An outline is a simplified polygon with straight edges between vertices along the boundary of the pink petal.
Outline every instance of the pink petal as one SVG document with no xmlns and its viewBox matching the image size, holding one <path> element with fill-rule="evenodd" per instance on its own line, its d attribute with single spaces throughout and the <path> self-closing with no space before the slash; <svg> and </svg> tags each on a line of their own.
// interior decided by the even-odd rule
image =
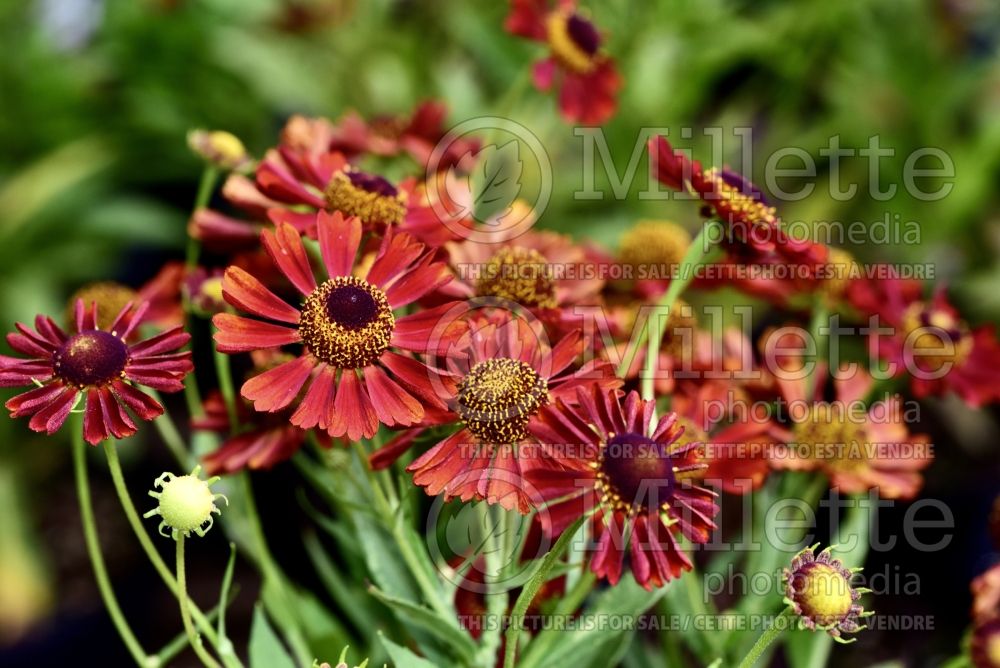
<svg viewBox="0 0 1000 668">
<path fill-rule="evenodd" d="M 364 368 L 364 376 L 371 401 L 380 422 L 388 426 L 400 425 L 407 426 L 414 424 L 420 420 L 424 414 L 423 408 L 419 401 L 390 379 L 380 367 L 374 365 Z"/>
<path fill-rule="evenodd" d="M 254 277 L 239 267 L 231 266 L 225 272 L 223 279 L 223 295 L 227 302 L 239 308 L 252 314 L 278 321 L 297 325 L 299 320 L 299 311 L 276 296 Z"/>
</svg>

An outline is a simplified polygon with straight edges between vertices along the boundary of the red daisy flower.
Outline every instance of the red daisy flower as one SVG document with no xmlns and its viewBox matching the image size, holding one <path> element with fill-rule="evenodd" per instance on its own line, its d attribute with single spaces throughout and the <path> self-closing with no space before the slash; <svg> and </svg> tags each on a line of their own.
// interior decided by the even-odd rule
<svg viewBox="0 0 1000 668">
<path fill-rule="evenodd" d="M 731 170 L 714 168 L 704 170 L 699 162 L 674 149 L 664 136 L 656 136 L 649 141 L 650 164 L 658 181 L 675 191 L 689 191 L 700 197 L 709 211 L 729 226 L 722 244 L 734 261 L 744 264 L 768 264 L 781 261 L 799 263 L 807 268 L 805 284 L 811 284 L 816 268 L 826 262 L 826 249 L 823 245 L 789 236 L 783 228 L 776 209 L 768 203 L 762 191 L 745 177 Z"/>
<path fill-rule="evenodd" d="M 414 482 L 431 495 L 444 494 L 446 499 L 482 499 L 527 513 L 531 507 L 530 495 L 524 484 L 524 474 L 537 455 L 537 444 L 530 436 L 527 427 L 542 406 L 557 398 L 573 399 L 575 387 L 596 384 L 605 387 L 618 387 L 621 383 L 606 362 L 592 361 L 575 370 L 572 365 L 583 349 L 583 338 L 578 332 L 564 338 L 550 348 L 539 323 L 502 312 L 472 323 L 468 336 L 446 360 L 452 383 L 440 386 L 449 410 L 432 416 L 422 425 L 460 423 L 462 428 L 433 446 L 406 468 L 413 473 Z M 423 430 L 415 429 L 401 436 L 373 455 L 373 466 L 381 468 L 396 460 Z"/>
<path fill-rule="evenodd" d="M 625 552 L 630 552 L 630 567 L 637 582 L 646 589 L 661 585 L 691 568 L 691 562 L 678 546 L 677 532 L 694 543 L 706 543 L 715 525 L 713 519 L 717 512 L 716 493 L 693 482 L 704 475 L 706 466 L 700 459 L 701 443 L 680 443 L 683 432 L 674 413 L 665 414 L 653 425 L 654 402 L 642 400 L 635 391 L 623 398 L 621 392 L 595 388 L 577 391 L 577 405 L 571 406 L 562 401 L 543 409 L 529 428 L 550 452 L 550 457 L 529 472 L 529 479 L 548 503 L 541 515 L 544 530 L 550 537 L 562 533 L 578 518 L 593 512 L 593 531 L 597 545 L 589 566 L 594 573 L 614 585 L 620 580 Z"/>
<path fill-rule="evenodd" d="M 67 334 L 48 316 L 36 316 L 34 331 L 21 323 L 15 324 L 19 332 L 8 334 L 7 341 L 16 352 L 28 355 L 28 359 L 0 356 L 0 387 L 39 385 L 35 389 L 12 398 L 5 403 L 13 418 L 32 415 L 29 426 L 32 430 L 52 434 L 60 428 L 81 396 L 85 396 L 84 436 L 88 443 L 96 444 L 112 435 L 120 439 L 135 434 L 136 426 L 126 407 L 143 420 L 152 420 L 164 412 L 161 404 L 135 386 L 142 385 L 168 392 L 181 391 L 183 377 L 193 369 L 190 352 L 175 352 L 189 341 L 190 336 L 177 327 L 137 343 L 126 343 L 129 336 L 141 321 L 148 307 L 144 302 L 133 312 L 131 303 L 127 304 L 106 329 L 99 328 L 96 303 L 87 311 L 82 300 L 78 300 L 75 307 L 76 334 Z"/>
<path fill-rule="evenodd" d="M 1000 385 L 996 381 L 995 371 L 1000 365 L 1000 348 L 993 325 L 972 328 L 962 319 L 956 308 L 949 303 L 943 290 L 938 290 L 930 300 L 922 300 L 919 283 L 905 280 L 859 281 L 852 293 L 852 302 L 867 313 L 878 314 L 892 330 L 891 334 L 873 333 L 870 340 L 872 355 L 890 362 L 897 374 L 908 373 L 911 377 L 911 389 L 917 397 L 938 396 L 953 392 L 969 405 L 975 407 L 1000 400 Z"/>
<path fill-rule="evenodd" d="M 317 216 L 319 248 L 329 278 L 318 286 L 302 240 L 295 228 L 286 224 L 262 232 L 262 242 L 274 263 L 304 297 L 301 309 L 287 304 L 249 274 L 235 266 L 227 269 L 223 281 L 223 296 L 231 304 L 266 321 L 220 313 L 212 319 L 219 331 L 214 335 L 219 350 L 230 354 L 302 344 L 302 355 L 245 382 L 241 394 L 259 411 L 274 412 L 288 407 L 311 378 L 307 391 L 290 417 L 291 424 L 304 428 L 320 427 L 334 436 L 346 435 L 353 440 L 374 436 L 380 424 L 408 426 L 422 421 L 426 404 L 443 407 L 432 386 L 432 372 L 421 362 L 397 350 L 424 353 L 431 345 L 438 319 L 455 308 L 451 304 L 399 318 L 394 313 L 450 279 L 446 265 L 433 261 L 433 253 L 404 233 L 386 236 L 367 270 L 355 264 L 363 230 L 358 218 L 320 212 Z M 441 332 L 444 341 L 461 333 L 454 328 Z"/>
<path fill-rule="evenodd" d="M 544 93 L 556 86 L 559 90 L 559 106 L 565 121 L 594 125 L 603 124 L 613 116 L 617 107 L 616 97 L 622 82 L 613 60 L 601 51 L 602 37 L 594 24 L 577 11 L 575 0 L 559 0 L 553 7 L 549 0 L 512 0 L 510 13 L 506 20 L 505 29 L 512 34 L 547 43 L 551 55 L 535 64 L 533 72 L 534 85 Z"/>
</svg>

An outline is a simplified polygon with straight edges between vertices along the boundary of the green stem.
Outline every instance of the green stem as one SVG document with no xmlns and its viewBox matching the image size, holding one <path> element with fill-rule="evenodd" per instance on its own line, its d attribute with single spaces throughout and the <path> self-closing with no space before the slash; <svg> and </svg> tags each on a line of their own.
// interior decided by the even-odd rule
<svg viewBox="0 0 1000 668">
<path fill-rule="evenodd" d="M 73 456 L 75 476 L 82 524 L 86 546 L 101 597 L 115 627 L 137 665 L 143 668 L 160 665 L 159 657 L 147 655 L 132 631 L 120 608 L 110 582 L 97 534 L 97 529 L 93 511 L 89 481 L 85 458 L 86 454 L 86 446 L 84 442 L 81 420 L 76 418 L 71 428 L 73 435 Z"/>
<path fill-rule="evenodd" d="M 177 596 L 184 628 L 190 644 L 203 664 L 209 668 L 221 668 L 220 664 L 208 653 L 193 626 L 187 590 L 184 548 L 185 544 L 185 537 L 183 533 L 178 532 L 175 537 L 176 547 L 176 577 L 178 584 L 178 591 Z"/>
<path fill-rule="evenodd" d="M 647 348 L 644 371 L 641 379 L 642 397 L 651 401 L 654 397 L 655 371 L 664 332 L 665 320 L 678 298 L 694 278 L 695 270 L 702 262 L 710 249 L 709 240 L 720 236 L 708 233 L 711 227 L 721 225 L 719 221 L 706 222 L 687 250 L 678 268 L 679 276 L 672 280 L 667 291 L 652 311 L 639 335 L 635 345 L 625 356 L 620 363 L 617 372 L 618 376 L 625 376 L 635 355 L 645 341 Z"/>
<path fill-rule="evenodd" d="M 511 612 L 510 624 L 506 632 L 506 643 L 503 668 L 514 668 L 518 643 L 522 625 L 521 621 L 526 613 L 531 603 L 547 579 L 549 573 L 574 537 L 579 528 L 588 517 L 584 516 L 579 518 L 562 533 L 551 549 L 545 556 L 536 571 L 524 586 Z"/>
<path fill-rule="evenodd" d="M 240 476 L 243 484 L 246 514 L 256 546 L 259 565 L 266 585 L 270 583 L 280 597 L 287 613 L 283 618 L 294 616 L 297 612 L 294 600 L 284 586 L 285 580 L 268 547 L 254 498 L 249 475 L 244 471 Z M 307 666 L 312 664 L 312 654 L 296 620 L 292 619 L 284 630 L 290 645 L 296 656 L 298 665 Z"/>
<path fill-rule="evenodd" d="M 201 176 L 193 210 L 196 211 L 206 206 L 213 190 L 219 174 L 218 168 L 210 164 L 206 164 Z M 188 235 L 186 255 L 186 264 L 189 269 L 193 269 L 197 266 L 201 249 L 200 242 L 191 235 Z"/>
<path fill-rule="evenodd" d="M 761 657 L 773 641 L 777 639 L 785 629 L 789 626 L 794 613 L 787 607 L 779 616 L 775 618 L 772 624 L 758 639 L 745 658 L 739 663 L 739 668 L 752 668 Z"/>
<path fill-rule="evenodd" d="M 154 426 L 178 463 L 187 470 L 191 465 L 189 453 L 181 433 L 167 411 L 153 421 Z M 164 405 L 162 395 L 150 388 L 143 388 L 162 405 Z"/>
<path fill-rule="evenodd" d="M 816 350 L 814 365 L 818 363 L 826 358 L 826 339 L 820 332 L 821 327 L 825 326 L 829 326 L 829 307 L 825 300 L 820 299 L 817 303 L 810 324 L 810 336 L 815 344 Z M 819 379 L 819 374 L 814 366 L 807 380 L 807 388 L 806 399 L 811 402 Z"/>
<path fill-rule="evenodd" d="M 112 480 L 125 514 L 145 554 L 169 590 L 177 597 L 179 590 L 178 583 L 173 574 L 153 544 L 134 505 L 126 485 L 117 452 L 112 442 L 105 441 L 103 446 Z M 214 630 L 211 623 L 197 607 L 192 604 L 191 612 L 198 627 L 216 649 L 227 666 L 242 667 L 241 663 L 231 648 L 226 652 Z"/>
<path fill-rule="evenodd" d="M 229 357 L 213 346 L 213 350 L 215 369 L 220 391 L 223 397 L 229 421 L 231 432 L 235 432 L 239 426 L 235 389 L 233 384 Z"/>
</svg>

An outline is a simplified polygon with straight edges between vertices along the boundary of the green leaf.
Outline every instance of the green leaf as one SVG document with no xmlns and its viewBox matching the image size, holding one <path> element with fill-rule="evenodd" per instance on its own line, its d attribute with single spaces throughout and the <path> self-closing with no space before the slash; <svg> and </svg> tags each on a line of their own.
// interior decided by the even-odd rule
<svg viewBox="0 0 1000 668">
<path fill-rule="evenodd" d="M 479 153 L 477 162 L 472 175 L 472 188 L 474 195 L 474 218 L 480 222 L 494 221 L 509 212 L 521 189 L 520 179 L 523 171 L 523 163 L 520 157 L 518 140 L 512 140 L 501 146 L 490 145 L 483 148 Z"/>
<path fill-rule="evenodd" d="M 296 665 L 268 621 L 261 605 L 257 604 L 255 610 L 251 628 L 249 647 L 249 662 L 250 668 L 296 668 Z"/>
<path fill-rule="evenodd" d="M 379 632 L 379 637 L 394 664 L 398 668 L 438 668 L 434 664 L 421 657 L 418 656 L 408 649 L 402 646 L 395 644 Z"/>
<path fill-rule="evenodd" d="M 468 633 L 451 624 L 449 620 L 443 620 L 433 611 L 428 608 L 390 596 L 372 585 L 368 591 L 376 598 L 394 611 L 402 622 L 409 626 L 418 627 L 442 642 L 448 647 L 454 650 L 456 656 L 466 662 L 471 660 L 475 652 L 475 645 Z"/>
</svg>

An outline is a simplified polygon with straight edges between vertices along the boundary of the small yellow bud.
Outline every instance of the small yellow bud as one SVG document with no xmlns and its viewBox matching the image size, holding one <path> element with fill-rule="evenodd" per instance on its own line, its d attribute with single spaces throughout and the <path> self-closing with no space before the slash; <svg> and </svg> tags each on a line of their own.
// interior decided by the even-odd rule
<svg viewBox="0 0 1000 668">
<path fill-rule="evenodd" d="M 206 161 L 222 169 L 229 170 L 240 170 L 250 165 L 251 160 L 241 140 L 231 133 L 224 131 L 209 131 L 197 129 L 189 132 L 187 138 L 189 148 Z"/>
</svg>

